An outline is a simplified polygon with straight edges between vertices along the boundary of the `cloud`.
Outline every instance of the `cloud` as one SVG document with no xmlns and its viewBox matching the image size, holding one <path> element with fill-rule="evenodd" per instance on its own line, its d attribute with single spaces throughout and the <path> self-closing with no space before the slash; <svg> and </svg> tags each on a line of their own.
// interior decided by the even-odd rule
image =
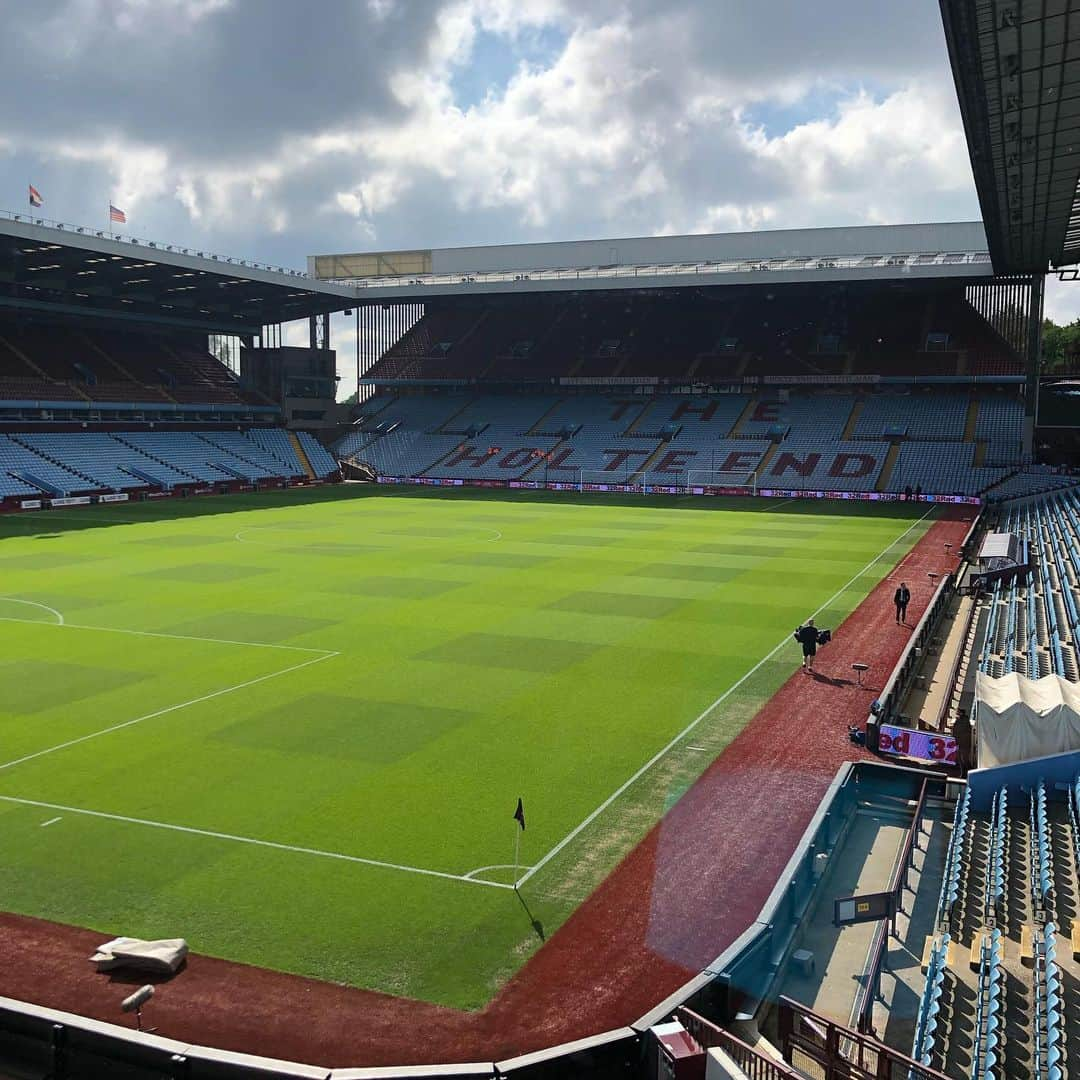
<svg viewBox="0 0 1080 1080">
<path fill-rule="evenodd" d="M 827 8 L 780 0 L 763 7 L 740 0 L 589 0 L 322 0 L 318 18 L 289 0 L 41 0 L 6 12 L 0 51 L 0 99 L 20 103 L 0 116 L 0 182 L 10 206 L 23 205 L 27 180 L 43 191 L 49 216 L 76 222 L 97 220 L 108 198 L 124 204 L 137 235 L 299 267 L 314 252 L 872 222 L 974 218 L 978 211 L 936 6 L 837 0 Z"/>
</svg>

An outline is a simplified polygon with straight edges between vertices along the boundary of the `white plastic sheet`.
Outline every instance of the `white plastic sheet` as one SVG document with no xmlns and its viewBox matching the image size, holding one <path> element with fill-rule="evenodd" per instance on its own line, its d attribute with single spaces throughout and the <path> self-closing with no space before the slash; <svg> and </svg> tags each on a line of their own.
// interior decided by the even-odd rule
<svg viewBox="0 0 1080 1080">
<path fill-rule="evenodd" d="M 1080 749 L 1080 686 L 1053 674 L 1036 680 L 1014 673 L 996 679 L 979 672 L 976 681 L 976 714 L 978 767 L 986 768 Z"/>
</svg>

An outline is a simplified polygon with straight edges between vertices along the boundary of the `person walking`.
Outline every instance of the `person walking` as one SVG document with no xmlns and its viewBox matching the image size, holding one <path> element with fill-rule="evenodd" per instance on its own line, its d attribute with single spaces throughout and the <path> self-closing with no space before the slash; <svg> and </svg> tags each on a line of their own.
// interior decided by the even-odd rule
<svg viewBox="0 0 1080 1080">
<path fill-rule="evenodd" d="M 896 623 L 906 625 L 906 612 L 908 604 L 910 600 L 910 592 L 905 582 L 901 582 L 894 594 L 894 604 L 896 611 Z"/>
<path fill-rule="evenodd" d="M 814 620 L 811 618 L 795 631 L 795 640 L 801 644 L 803 655 L 802 666 L 805 671 L 812 672 L 814 659 L 816 652 L 818 637 L 818 632 L 814 624 Z"/>
</svg>

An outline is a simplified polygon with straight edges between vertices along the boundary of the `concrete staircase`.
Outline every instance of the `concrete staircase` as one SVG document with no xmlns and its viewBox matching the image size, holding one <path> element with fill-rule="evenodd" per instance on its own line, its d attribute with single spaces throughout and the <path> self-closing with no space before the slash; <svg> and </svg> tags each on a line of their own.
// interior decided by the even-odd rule
<svg viewBox="0 0 1080 1080">
<path fill-rule="evenodd" d="M 316 474 L 306 453 L 295 432 L 289 431 L 287 434 L 298 460 L 303 468 L 306 475 L 309 479 L 316 479 Z"/>
</svg>

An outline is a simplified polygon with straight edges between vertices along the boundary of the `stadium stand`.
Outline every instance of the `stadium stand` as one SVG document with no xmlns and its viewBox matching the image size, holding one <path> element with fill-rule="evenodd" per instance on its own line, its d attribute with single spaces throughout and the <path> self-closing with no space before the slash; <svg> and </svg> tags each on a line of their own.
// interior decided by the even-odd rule
<svg viewBox="0 0 1080 1080">
<path fill-rule="evenodd" d="M 7 400 L 58 400 L 153 403 L 264 403 L 261 396 L 241 390 L 236 376 L 204 348 L 158 340 L 146 334 L 73 328 L 60 325 L 23 325 L 0 322 L 0 398 Z"/>
<path fill-rule="evenodd" d="M 1058 941 L 1060 932 L 1055 909 L 1063 906 L 1071 914 L 1077 883 L 1080 808 L 1080 778 L 1055 788 L 1039 777 L 1021 791 L 1004 784 L 992 792 L 987 809 L 973 810 L 971 789 L 965 784 L 954 806 L 937 905 L 936 924 L 923 956 L 925 979 L 915 1016 L 912 1058 L 949 1076 L 975 1077 L 1024 1076 L 1062 1080 L 1065 1074 L 1068 1013 Z"/>
<path fill-rule="evenodd" d="M 14 437 L 0 434 L 0 477 L 4 477 L 5 487 L 29 487 L 32 494 L 38 496 L 43 493 L 63 497 L 92 490 L 97 486 L 90 478 L 45 457 L 37 453 Z M 23 490 L 11 490 L 8 494 L 29 494 Z"/>
<path fill-rule="evenodd" d="M 309 432 L 299 431 L 294 434 L 303 453 L 308 459 L 315 477 L 323 479 L 327 479 L 338 474 L 338 464 L 335 458 Z"/>
<path fill-rule="evenodd" d="M 1025 540 L 1032 569 L 992 584 L 979 663 L 980 670 L 996 678 L 1014 671 L 1035 679 L 1052 673 L 1072 681 L 1080 681 L 1080 498 L 1075 490 L 1066 490 L 1030 503 L 1011 506 L 1000 515 L 999 528 Z"/>
<path fill-rule="evenodd" d="M 784 287 L 701 303 L 695 297 L 643 294 L 623 297 L 549 298 L 545 303 L 429 303 L 421 319 L 387 350 L 368 373 L 371 378 L 421 378 L 492 379 L 578 377 L 732 378 L 751 371 L 790 376 L 867 375 L 997 376 L 1021 374 L 1020 365 L 1008 346 L 960 293 L 917 292 L 896 296 L 870 291 L 854 295 L 843 289 L 814 292 Z"/>
<path fill-rule="evenodd" d="M 156 432 L 35 432 L 0 435 L 0 498 L 53 496 L 57 497 L 98 492 L 134 492 L 148 488 L 169 489 L 207 483 L 254 482 L 278 479 L 295 480 L 307 475 L 288 434 L 280 429 L 255 429 L 246 432 L 200 431 Z M 297 438 L 317 477 L 325 479 L 338 475 L 337 461 L 311 436 L 301 431 Z"/>
<path fill-rule="evenodd" d="M 976 496 L 1005 483 L 1000 498 L 1017 490 L 1040 490 L 1040 482 L 1015 480 L 1023 412 L 1015 396 L 957 393 L 881 394 L 820 391 L 789 394 L 631 395 L 584 393 L 559 398 L 552 395 L 446 394 L 374 397 L 358 422 L 334 447 L 340 458 L 366 463 L 382 475 L 511 481 L 525 477 L 576 482 L 583 478 L 616 482 L 676 486 L 757 473 L 757 486 L 789 490 L 896 491 L 919 488 L 924 493 Z M 1009 463 L 987 463 L 990 436 L 1002 450 Z M 1043 490 L 1053 487 L 1060 478 L 1046 472 Z M 544 454 L 542 469 L 530 455 Z"/>
</svg>

